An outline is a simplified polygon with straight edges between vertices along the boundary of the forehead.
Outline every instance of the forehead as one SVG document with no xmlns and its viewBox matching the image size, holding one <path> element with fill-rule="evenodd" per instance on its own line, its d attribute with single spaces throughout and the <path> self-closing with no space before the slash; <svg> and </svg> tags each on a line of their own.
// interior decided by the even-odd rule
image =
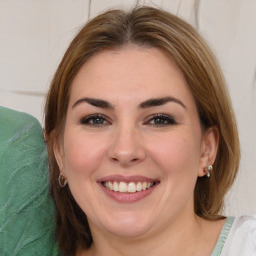
<svg viewBox="0 0 256 256">
<path fill-rule="evenodd" d="M 71 102 L 76 100 L 80 97 L 88 97 L 103 98 L 110 101 L 125 99 L 130 99 L 142 101 L 148 98 L 169 96 L 185 98 L 185 100 L 193 101 L 192 95 L 189 91 L 186 81 L 182 73 L 178 68 L 174 61 L 162 51 L 156 48 L 140 48 L 133 46 L 127 46 L 117 50 L 106 50 L 98 53 L 90 58 L 81 68 L 75 78 L 72 84 L 71 95 Z"/>
</svg>

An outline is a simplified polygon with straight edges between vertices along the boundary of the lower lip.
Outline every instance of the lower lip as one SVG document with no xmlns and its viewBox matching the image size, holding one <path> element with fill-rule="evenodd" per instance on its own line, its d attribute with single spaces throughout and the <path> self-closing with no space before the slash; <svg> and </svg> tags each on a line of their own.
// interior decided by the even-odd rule
<svg viewBox="0 0 256 256">
<path fill-rule="evenodd" d="M 103 184 L 99 183 L 100 186 L 105 193 L 110 197 L 116 201 L 123 203 L 129 203 L 136 202 L 148 196 L 153 192 L 155 188 L 158 184 L 156 184 L 152 187 L 148 189 L 141 191 L 133 193 L 125 193 L 117 192 L 110 190 L 102 185 Z"/>
</svg>

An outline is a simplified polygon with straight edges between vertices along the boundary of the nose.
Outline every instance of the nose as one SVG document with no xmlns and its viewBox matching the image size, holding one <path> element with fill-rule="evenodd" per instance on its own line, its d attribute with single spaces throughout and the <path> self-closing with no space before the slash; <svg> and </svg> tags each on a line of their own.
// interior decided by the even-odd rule
<svg viewBox="0 0 256 256">
<path fill-rule="evenodd" d="M 138 133 L 135 128 L 132 128 L 127 127 L 123 128 L 117 128 L 114 135 L 111 139 L 112 139 L 112 142 L 110 147 L 108 151 L 108 155 L 111 160 L 112 161 L 116 162 L 123 166 L 130 166 L 136 163 L 138 163 L 144 160 L 146 156 L 146 154 L 142 139 L 140 135 Z"/>
</svg>

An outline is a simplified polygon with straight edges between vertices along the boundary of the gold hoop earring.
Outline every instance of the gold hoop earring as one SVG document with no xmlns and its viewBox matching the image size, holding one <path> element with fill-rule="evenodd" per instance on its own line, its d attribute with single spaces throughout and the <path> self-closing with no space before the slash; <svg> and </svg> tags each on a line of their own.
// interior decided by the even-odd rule
<svg viewBox="0 0 256 256">
<path fill-rule="evenodd" d="M 206 177 L 207 176 L 209 178 L 210 178 L 212 169 L 213 169 L 212 165 L 209 165 L 207 169 Z"/>
<path fill-rule="evenodd" d="M 58 178 L 58 182 L 61 188 L 64 188 L 66 186 L 67 182 L 67 181 L 65 177 L 62 173 L 60 173 Z"/>
</svg>

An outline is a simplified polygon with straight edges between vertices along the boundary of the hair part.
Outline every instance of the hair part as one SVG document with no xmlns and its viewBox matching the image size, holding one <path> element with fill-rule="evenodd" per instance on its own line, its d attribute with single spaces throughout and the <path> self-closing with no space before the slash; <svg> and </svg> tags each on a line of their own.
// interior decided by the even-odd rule
<svg viewBox="0 0 256 256">
<path fill-rule="evenodd" d="M 133 45 L 145 48 L 155 47 L 164 51 L 169 57 L 173 59 L 185 77 L 189 88 L 194 98 L 202 125 L 206 129 L 214 126 L 219 132 L 219 144 L 217 156 L 213 166 L 214 170 L 210 179 L 204 177 L 198 178 L 194 193 L 194 209 L 196 214 L 201 217 L 210 220 L 221 218 L 220 213 L 223 207 L 224 196 L 233 183 L 239 166 L 240 154 L 240 148 L 236 123 L 231 103 L 223 76 L 217 61 L 208 46 L 192 26 L 176 16 L 165 11 L 149 7 L 136 7 L 130 11 L 112 10 L 104 13 L 89 21 L 80 31 L 71 43 L 58 67 L 49 89 L 45 107 L 45 133 L 49 158 L 51 186 L 51 190 L 56 204 L 56 214 L 57 234 L 60 250 L 67 254 L 73 254 L 80 248 L 89 248 L 92 242 L 92 238 L 86 216 L 75 201 L 68 186 L 61 190 L 58 183 L 59 168 L 53 152 L 53 146 L 55 138 L 61 138 L 64 129 L 72 82 L 83 64 L 93 55 L 107 49 L 114 49 L 129 45 Z"/>
</svg>

